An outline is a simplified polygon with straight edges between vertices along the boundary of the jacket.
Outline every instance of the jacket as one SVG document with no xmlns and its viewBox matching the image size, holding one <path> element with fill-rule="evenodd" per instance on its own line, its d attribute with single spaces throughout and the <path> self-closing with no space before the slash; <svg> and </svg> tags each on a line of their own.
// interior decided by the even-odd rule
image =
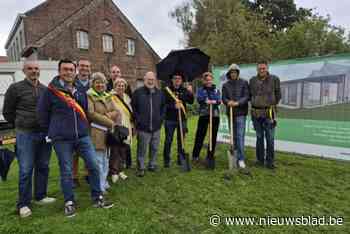
<svg viewBox="0 0 350 234">
<path fill-rule="evenodd" d="M 72 141 L 89 135 L 89 124 L 86 118 L 87 107 L 88 105 L 86 94 L 74 89 L 72 93 L 65 87 L 63 87 L 58 76 L 57 75 L 50 83 L 47 90 L 43 94 L 40 99 L 38 105 L 39 120 L 41 127 L 48 130 L 48 137 L 54 141 Z M 55 94 L 55 91 L 58 91 L 75 101 L 79 105 L 81 112 L 75 111 L 73 107 L 68 104 Z"/>
<path fill-rule="evenodd" d="M 244 116 L 248 114 L 249 89 L 249 86 L 247 81 L 242 79 L 233 80 L 229 79 L 226 83 L 225 82 L 222 88 L 222 100 L 225 105 L 226 105 L 227 114 L 229 114 L 229 109 L 226 104 L 230 101 L 235 101 L 239 103 L 239 105 L 232 110 L 234 110 L 233 112 L 235 116 L 240 116 L 244 115 Z"/>
<path fill-rule="evenodd" d="M 194 95 L 187 90 L 187 89 L 182 86 L 176 89 L 173 85 L 171 85 L 167 88 L 169 88 L 179 100 L 181 100 L 186 111 L 187 111 L 187 107 L 186 103 L 189 104 L 193 104 L 194 100 Z M 178 121 L 178 111 L 176 108 L 175 101 L 165 89 L 164 91 L 165 100 L 166 104 L 166 108 L 165 119 L 167 120 L 174 121 Z M 182 120 L 185 120 L 185 116 L 182 110 Z"/>
<path fill-rule="evenodd" d="M 206 102 L 207 99 L 216 101 L 216 102 L 213 106 L 213 116 L 218 117 L 219 115 L 219 107 L 221 103 L 221 97 L 220 92 L 216 87 L 215 85 L 210 86 L 212 87 L 207 87 L 203 86 L 197 90 L 197 95 L 196 93 L 197 99 L 198 104 L 199 102 L 199 115 L 202 116 L 208 116 L 209 114 L 209 106 Z"/>
<path fill-rule="evenodd" d="M 10 123 L 14 124 L 17 130 L 35 132 L 43 131 L 40 126 L 37 114 L 37 106 L 40 96 L 45 92 L 46 88 L 43 84 L 40 83 L 35 87 L 29 80 L 25 79 L 24 80 L 13 84 L 8 88 L 5 94 L 4 104 L 3 109 L 3 115 L 6 120 Z"/>
<path fill-rule="evenodd" d="M 281 98 L 281 94 L 280 81 L 278 77 L 273 75 L 268 74 L 268 76 L 265 80 L 261 80 L 258 76 L 253 77 L 249 82 L 250 93 L 251 97 L 251 103 L 253 108 L 262 109 L 277 105 L 279 102 Z"/>
<path fill-rule="evenodd" d="M 92 88 L 87 91 L 88 103 L 88 117 L 91 123 L 91 131 L 90 129 L 91 138 L 96 150 L 104 150 L 107 148 L 106 143 L 107 131 L 101 130 L 100 128 L 96 128 L 94 124 L 104 127 L 110 131 L 115 124 L 120 124 L 121 115 L 118 110 L 116 105 L 112 99 L 112 95 L 106 93 L 102 96 L 99 96 Z M 114 119 L 109 118 L 106 114 L 114 112 Z"/>
<path fill-rule="evenodd" d="M 161 127 L 165 112 L 165 99 L 163 93 L 158 89 L 154 87 L 153 92 L 147 87 L 143 86 L 138 89 L 133 93 L 131 105 L 133 110 L 136 123 L 136 130 L 152 133 L 158 131 Z"/>
</svg>

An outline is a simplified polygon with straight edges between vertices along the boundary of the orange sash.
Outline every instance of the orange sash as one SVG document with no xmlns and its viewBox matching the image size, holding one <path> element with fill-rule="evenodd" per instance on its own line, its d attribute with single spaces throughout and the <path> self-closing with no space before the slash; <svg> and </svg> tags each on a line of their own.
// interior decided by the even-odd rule
<svg viewBox="0 0 350 234">
<path fill-rule="evenodd" d="M 88 122 L 88 120 L 84 111 L 82 107 L 68 94 L 58 90 L 50 85 L 48 87 L 50 91 L 52 91 L 54 94 L 55 95 L 64 102 L 77 113 L 78 113 L 83 120 L 87 122 Z"/>
</svg>

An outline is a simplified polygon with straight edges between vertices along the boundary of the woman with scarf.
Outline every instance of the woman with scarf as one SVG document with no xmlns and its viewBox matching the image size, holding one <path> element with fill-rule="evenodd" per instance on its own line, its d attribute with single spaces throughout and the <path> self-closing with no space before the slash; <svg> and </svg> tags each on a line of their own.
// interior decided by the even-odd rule
<svg viewBox="0 0 350 234">
<path fill-rule="evenodd" d="M 106 88 L 107 80 L 104 74 L 98 72 L 93 74 L 91 78 L 91 88 L 87 91 L 88 101 L 88 116 L 91 123 L 91 136 L 93 144 L 94 144 L 97 156 L 97 160 L 99 167 L 101 189 L 104 193 L 110 187 L 107 182 L 107 178 L 109 167 L 109 161 L 107 151 L 106 139 L 108 130 L 112 130 L 115 125 L 121 125 L 121 114 L 112 99 L 112 95 L 106 92 Z"/>
<path fill-rule="evenodd" d="M 121 125 L 129 130 L 129 134 L 126 140 L 122 143 L 118 145 L 111 147 L 110 161 L 109 168 L 111 176 L 112 182 L 115 183 L 120 179 L 124 180 L 127 179 L 127 175 L 123 172 L 124 164 L 126 160 L 126 167 L 131 166 L 131 149 L 133 126 L 133 116 L 131 104 L 131 98 L 126 94 L 127 86 L 128 86 L 126 80 L 121 78 L 117 78 L 114 83 L 114 90 L 110 91 L 113 97 L 113 100 L 121 114 Z"/>
</svg>

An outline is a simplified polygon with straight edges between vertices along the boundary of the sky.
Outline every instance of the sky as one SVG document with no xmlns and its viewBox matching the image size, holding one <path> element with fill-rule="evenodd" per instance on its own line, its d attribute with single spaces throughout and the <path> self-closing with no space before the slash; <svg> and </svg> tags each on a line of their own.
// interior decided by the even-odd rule
<svg viewBox="0 0 350 234">
<path fill-rule="evenodd" d="M 129 19 L 149 43 L 161 57 L 165 57 L 172 49 L 178 49 L 183 47 L 183 34 L 176 21 L 169 16 L 169 12 L 185 0 L 113 0 L 116 4 Z M 322 15 L 331 15 L 331 24 L 343 26 L 349 33 L 350 29 L 350 13 L 349 15 L 350 4 L 349 0 L 336 0 L 331 1 L 327 0 L 295 0 L 298 7 L 313 8 Z M 22 13 L 30 9 L 43 2 L 45 0 L 0 0 L 0 55 L 7 55 L 4 48 L 7 37 L 12 27 L 18 13 Z"/>
</svg>

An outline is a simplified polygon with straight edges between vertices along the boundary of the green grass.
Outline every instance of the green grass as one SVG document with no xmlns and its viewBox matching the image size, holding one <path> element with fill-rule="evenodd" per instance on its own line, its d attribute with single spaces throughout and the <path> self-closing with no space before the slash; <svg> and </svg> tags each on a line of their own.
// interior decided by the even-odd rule
<svg viewBox="0 0 350 234">
<path fill-rule="evenodd" d="M 63 216 L 63 198 L 59 186 L 59 177 L 56 157 L 52 156 L 49 184 L 49 195 L 59 198 L 56 203 L 48 206 L 39 206 L 33 205 L 33 216 L 25 219 L 20 219 L 15 212 L 15 206 L 17 195 L 17 163 L 11 169 L 8 182 L 0 183 L 0 233 L 103 233 L 350 233 L 350 163 L 346 162 L 303 157 L 297 155 L 282 153 L 276 155 L 278 168 L 275 172 L 262 168 L 250 167 L 253 175 L 249 177 L 235 173 L 231 180 L 225 180 L 223 175 L 227 174 L 226 145 L 218 145 L 217 154 L 217 167 L 215 171 L 208 171 L 200 166 L 195 168 L 188 174 L 182 173 L 176 165 L 167 170 L 161 167 L 159 172 L 146 174 L 145 178 L 136 178 L 134 169 L 127 170 L 130 179 L 114 185 L 109 195 L 109 199 L 115 202 L 115 207 L 109 210 L 95 209 L 91 207 L 88 186 L 83 182 L 81 187 L 76 191 L 78 206 L 78 215 L 70 220 Z M 277 216 L 340 216 L 344 218 L 345 224 L 341 226 L 225 226 L 213 227 L 209 225 L 209 218 L 213 213 L 222 216 L 252 216 L 256 217 Z M 196 127 L 192 127 L 187 142 L 187 149 L 191 151 Z M 254 150 L 248 148 L 246 152 L 249 166 L 254 162 Z M 196 126 L 196 119 L 192 118 L 188 126 Z M 159 153 L 159 165 L 162 165 L 162 157 Z M 206 155 L 203 149 L 202 158 Z"/>
<path fill-rule="evenodd" d="M 300 109 L 290 109 L 279 107 L 278 108 L 278 117 L 280 118 L 297 119 L 306 119 L 319 120 L 342 121 L 349 121 L 350 119 L 350 103 L 345 103 L 347 104 L 337 104 L 320 107 L 308 109 L 304 108 Z"/>
</svg>

